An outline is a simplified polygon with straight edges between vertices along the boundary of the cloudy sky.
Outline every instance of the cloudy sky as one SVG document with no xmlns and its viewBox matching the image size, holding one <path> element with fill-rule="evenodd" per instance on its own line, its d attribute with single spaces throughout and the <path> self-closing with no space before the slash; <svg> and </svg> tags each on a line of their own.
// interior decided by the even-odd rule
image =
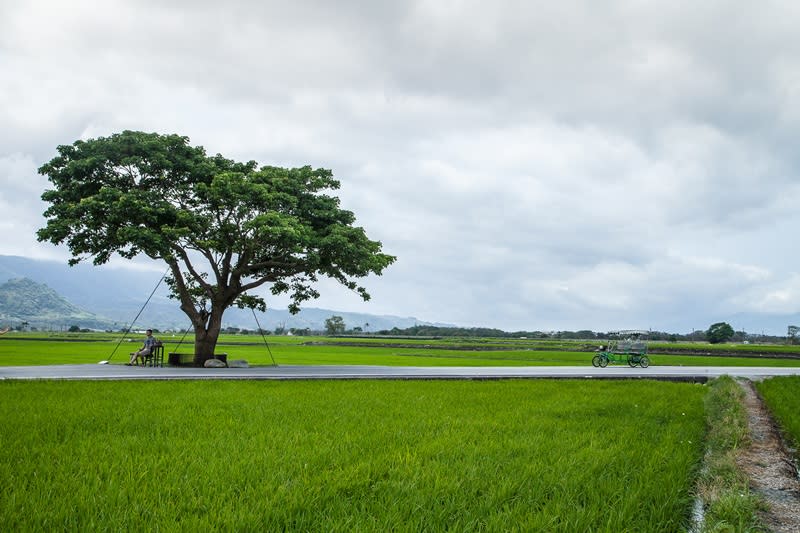
<svg viewBox="0 0 800 533">
<path fill-rule="evenodd" d="M 382 276 L 366 280 L 373 298 L 368 304 L 328 283 L 314 306 L 514 330 L 649 328 L 680 332 L 702 329 L 719 320 L 756 313 L 789 314 L 800 312 L 800 269 L 798 265 L 800 94 L 799 2 L 599 0 L 573 1 L 294 1 L 0 0 L 0 254 L 63 259 L 67 250 L 36 242 L 34 231 L 43 224 L 41 194 L 48 184 L 35 170 L 55 155 L 55 146 L 130 129 L 183 134 L 209 152 L 271 165 L 329 167 L 342 183 L 341 202 L 397 262 Z M 785 332 L 786 322 L 776 317 L 775 333 Z M 746 318 L 735 329 L 749 329 Z"/>
</svg>

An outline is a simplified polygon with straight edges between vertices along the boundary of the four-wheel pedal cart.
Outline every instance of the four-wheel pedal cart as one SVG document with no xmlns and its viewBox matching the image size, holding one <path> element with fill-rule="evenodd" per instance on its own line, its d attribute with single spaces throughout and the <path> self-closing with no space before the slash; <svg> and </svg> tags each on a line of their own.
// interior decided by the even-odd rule
<svg viewBox="0 0 800 533">
<path fill-rule="evenodd" d="M 623 364 L 627 364 L 631 367 L 639 366 L 646 369 L 649 365 L 649 359 L 647 355 L 647 339 L 648 331 L 642 330 L 624 330 L 612 333 L 611 338 L 607 346 L 601 346 L 598 352 L 592 359 L 592 366 L 604 368 L 610 363 Z"/>
</svg>

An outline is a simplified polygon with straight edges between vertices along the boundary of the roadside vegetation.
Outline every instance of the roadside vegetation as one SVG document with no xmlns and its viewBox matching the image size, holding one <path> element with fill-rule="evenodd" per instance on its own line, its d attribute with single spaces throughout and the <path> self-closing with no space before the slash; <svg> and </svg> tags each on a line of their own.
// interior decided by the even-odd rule
<svg viewBox="0 0 800 533">
<path fill-rule="evenodd" d="M 737 467 L 736 458 L 740 450 L 749 443 L 749 435 L 746 410 L 743 403 L 744 394 L 738 383 L 727 375 L 711 382 L 705 400 L 705 409 L 707 421 L 706 450 L 705 465 L 698 482 L 698 494 L 704 505 L 704 525 L 702 531 L 713 532 L 729 531 L 734 532 L 765 531 L 756 514 L 763 504 L 757 496 L 750 491 L 748 476 Z"/>
<path fill-rule="evenodd" d="M 684 531 L 691 518 L 693 484 L 704 450 L 703 385 L 642 382 L 510 381 L 252 382 L 0 382 L 0 396 L 5 412 L 0 444 L 0 522 L 5 530 L 326 530 L 445 530 L 606 531 Z"/>
<path fill-rule="evenodd" d="M 797 450 L 800 445 L 800 376 L 792 376 L 788 377 L 776 377 L 756 383 L 756 388 L 763 398 L 771 412 L 777 420 L 783 432 L 793 445 L 795 452 L 795 459 L 800 459 L 800 455 Z"/>
</svg>

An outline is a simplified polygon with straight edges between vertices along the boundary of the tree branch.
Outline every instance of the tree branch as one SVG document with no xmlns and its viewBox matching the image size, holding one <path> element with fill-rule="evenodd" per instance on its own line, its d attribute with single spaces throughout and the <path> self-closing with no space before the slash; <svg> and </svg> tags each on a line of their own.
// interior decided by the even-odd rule
<svg viewBox="0 0 800 533">
<path fill-rule="evenodd" d="M 187 315 L 194 324 L 204 323 L 202 316 L 198 311 L 190 295 L 178 263 L 175 259 L 165 259 L 171 271 L 176 286 L 179 299 L 181 303 L 181 308 Z"/>
<path fill-rule="evenodd" d="M 296 273 L 302 270 L 305 265 L 301 260 L 285 261 L 280 261 L 274 260 L 272 261 L 264 261 L 259 263 L 247 264 L 241 266 L 237 266 L 235 273 L 243 277 L 248 275 L 249 273 L 265 269 L 280 269 L 292 273 Z"/>
<path fill-rule="evenodd" d="M 252 282 L 241 285 L 240 293 L 244 293 L 250 290 L 258 287 L 268 282 L 272 282 L 277 281 L 278 278 L 264 277 L 259 279 Z"/>
<path fill-rule="evenodd" d="M 178 254 L 195 281 L 204 289 L 210 300 L 214 298 L 213 286 L 203 279 L 203 278 L 195 269 L 184 249 L 176 246 L 174 249 Z"/>
</svg>

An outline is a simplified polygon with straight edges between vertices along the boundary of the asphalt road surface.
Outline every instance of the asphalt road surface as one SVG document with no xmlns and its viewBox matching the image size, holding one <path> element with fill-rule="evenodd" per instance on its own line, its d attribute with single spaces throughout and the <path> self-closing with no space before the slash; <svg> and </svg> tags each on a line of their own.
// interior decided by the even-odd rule
<svg viewBox="0 0 800 533">
<path fill-rule="evenodd" d="M 651 366 L 646 369 L 623 366 L 596 368 L 590 365 L 578 366 L 478 367 L 335 366 L 310 366 L 306 365 L 244 368 L 220 368 L 130 367 L 119 364 L 86 364 L 82 365 L 68 365 L 0 367 L 0 380 L 171 380 L 176 379 L 289 380 L 334 379 L 526 379 L 540 378 L 561 379 L 647 379 L 703 382 L 722 375 L 760 379 L 775 376 L 800 375 L 800 368 Z"/>
</svg>

